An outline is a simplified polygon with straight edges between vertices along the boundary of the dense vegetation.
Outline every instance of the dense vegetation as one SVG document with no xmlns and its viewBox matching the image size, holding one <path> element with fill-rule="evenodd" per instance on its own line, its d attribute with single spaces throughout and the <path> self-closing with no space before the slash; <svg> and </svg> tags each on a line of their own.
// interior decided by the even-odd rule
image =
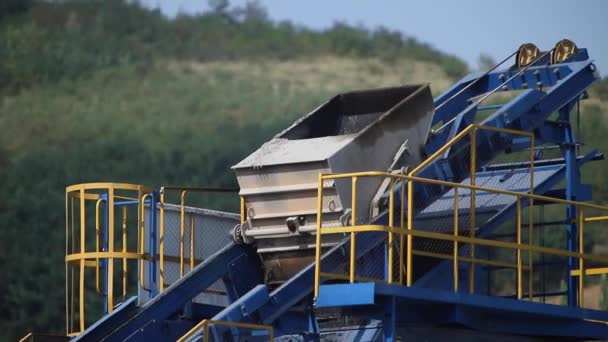
<svg viewBox="0 0 608 342">
<path fill-rule="evenodd" d="M 440 52 L 412 38 L 384 28 L 371 30 L 339 23 L 327 30 L 315 31 L 286 22 L 274 23 L 254 1 L 242 8 L 227 7 L 225 1 L 215 1 L 212 12 L 194 16 L 181 15 L 170 21 L 157 11 L 144 9 L 135 3 L 113 0 L 41 2 L 37 1 L 0 0 L 0 179 L 4 179 L 0 194 L 0 330 L 8 342 L 32 328 L 38 331 L 62 331 L 64 316 L 64 191 L 66 184 L 103 180 L 131 182 L 156 186 L 168 184 L 235 186 L 235 180 L 228 168 L 299 115 L 306 112 L 337 91 L 431 80 L 434 90 L 442 89 L 468 70 L 460 59 Z M 593 145 L 608 151 L 608 144 L 599 138 L 605 130 L 601 114 L 607 103 L 595 100 L 584 107 L 584 137 Z M 605 79 L 593 92 L 595 98 L 608 99 L 608 83 Z M 586 177 L 602 179 L 599 165 L 587 172 Z M 608 190 L 598 186 L 600 200 L 608 201 Z"/>
<path fill-rule="evenodd" d="M 16 88 L 35 84 L 42 81 L 53 82 L 64 79 L 73 79 L 108 66 L 137 63 L 144 69 L 157 60 L 164 58 L 198 61 L 256 59 L 272 58 L 281 60 L 307 56 L 332 55 L 367 58 L 376 57 L 388 60 L 406 56 L 439 64 L 451 78 L 461 76 L 466 70 L 465 64 L 457 58 L 439 52 L 413 38 L 405 37 L 401 33 L 382 28 L 371 31 L 363 28 L 337 23 L 330 29 L 320 32 L 297 26 L 289 22 L 274 23 L 268 20 L 264 9 L 254 2 L 249 2 L 244 8 L 229 8 L 217 4 L 214 12 L 197 16 L 179 16 L 173 20 L 168 20 L 158 11 L 142 10 L 135 2 L 111 1 L 74 1 L 46 3 L 38 3 L 25 13 L 5 18 L 0 35 L 0 57 L 3 62 L 0 68 L 0 76 L 9 82 L 3 82 L 4 87 Z"/>
</svg>

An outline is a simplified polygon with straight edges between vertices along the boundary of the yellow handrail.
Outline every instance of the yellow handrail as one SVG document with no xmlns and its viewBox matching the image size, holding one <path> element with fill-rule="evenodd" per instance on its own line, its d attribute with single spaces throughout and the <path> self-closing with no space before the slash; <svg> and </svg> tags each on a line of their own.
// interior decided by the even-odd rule
<svg viewBox="0 0 608 342">
<path fill-rule="evenodd" d="M 579 202 L 557 198 L 508 190 L 477 186 L 434 179 L 417 177 L 398 174 L 394 174 L 381 171 L 367 171 L 363 172 L 359 172 L 336 174 L 322 174 L 320 175 L 323 180 L 336 179 L 343 179 L 355 177 L 392 177 L 408 181 L 419 182 L 450 187 L 458 187 L 462 189 L 474 190 L 478 191 L 515 196 L 519 196 L 523 198 L 541 201 L 549 201 L 556 204 L 574 205 L 589 209 L 594 209 L 604 211 L 608 210 L 608 206 L 601 205 L 584 202 Z"/>
<path fill-rule="evenodd" d="M 321 240 L 322 235 L 329 234 L 350 234 L 350 260 L 348 281 L 353 282 L 361 279 L 354 276 L 356 240 L 352 239 L 358 232 L 371 231 L 386 232 L 389 239 L 392 234 L 399 234 L 401 240 L 405 236 L 408 241 L 408 248 L 406 272 L 406 285 L 410 287 L 412 278 L 411 255 L 415 254 L 438 257 L 438 254 L 413 250 L 411 243 L 413 237 L 417 237 L 447 241 L 451 241 L 454 246 L 453 256 L 443 254 L 442 258 L 454 259 L 454 290 L 458 291 L 458 260 L 472 263 L 491 264 L 515 268 L 517 272 L 517 299 L 523 299 L 523 271 L 532 272 L 532 253 L 540 253 L 577 258 L 579 262 L 579 270 L 572 270 L 572 276 L 593 274 L 584 268 L 585 260 L 608 264 L 608 257 L 586 254 L 583 250 L 584 222 L 591 222 L 603 220 L 608 220 L 608 216 L 584 217 L 583 210 L 585 208 L 608 211 L 608 207 L 594 204 L 577 202 L 532 194 L 429 179 L 389 173 L 372 171 L 346 174 L 319 175 L 316 250 L 315 257 L 316 264 L 315 273 L 315 296 L 318 296 L 321 275 L 325 278 L 336 276 L 329 273 L 322 273 L 320 260 Z M 408 183 L 408 199 L 412 196 L 412 189 L 415 182 L 435 184 L 452 187 L 454 191 L 454 230 L 451 234 L 415 230 L 410 213 L 413 212 L 412 200 L 408 201 L 408 225 L 406 231 L 403 223 L 398 227 L 392 226 L 394 215 L 394 198 L 392 185 L 389 195 L 389 226 L 379 225 L 357 225 L 355 218 L 356 210 L 356 184 L 358 179 L 363 177 L 386 177 L 391 178 L 391 185 L 398 180 Z M 462 236 L 458 235 L 458 189 L 467 189 L 472 191 L 478 191 L 515 196 L 517 211 L 516 221 L 517 231 L 517 242 L 510 242 Z M 536 200 L 552 203 L 575 205 L 579 210 L 579 252 L 534 245 L 530 235 L 528 243 L 524 243 L 521 235 L 522 223 L 522 203 L 524 199 L 531 201 Z M 353 185 L 352 192 L 353 219 L 350 226 L 331 228 L 322 227 L 322 199 L 323 191 L 322 184 L 325 180 L 334 179 L 344 179 L 350 177 Z M 515 265 L 490 260 L 476 259 L 472 256 L 468 258 L 458 256 L 457 252 L 459 243 L 499 248 L 506 248 L 515 250 L 517 254 L 517 261 Z M 579 278 L 579 305 L 583 303 L 584 282 Z M 522 252 L 528 252 L 528 265 L 523 265 Z M 528 297 L 532 299 L 532 280 L 528 282 Z M 608 268 L 591 270 L 595 274 L 604 271 L 608 272 Z M 393 273 L 389 271 L 388 278 L 383 281 L 392 282 Z M 393 267 L 390 259 L 388 270 Z M 400 208 L 403 222 L 404 211 Z M 389 258 L 392 253 L 389 246 Z M 400 272 L 404 271 L 400 263 Z M 399 279 L 403 279 L 402 273 Z"/>
<path fill-rule="evenodd" d="M 184 342 L 195 335 L 199 331 L 203 330 L 203 342 L 209 342 L 209 325 L 213 324 L 216 325 L 221 325 L 229 327 L 243 328 L 253 330 L 265 330 L 268 332 L 269 340 L 270 342 L 274 341 L 274 330 L 272 326 L 266 325 L 247 323 L 227 321 L 213 320 L 204 320 L 200 322 L 185 334 L 176 341 L 179 342 Z"/>
</svg>

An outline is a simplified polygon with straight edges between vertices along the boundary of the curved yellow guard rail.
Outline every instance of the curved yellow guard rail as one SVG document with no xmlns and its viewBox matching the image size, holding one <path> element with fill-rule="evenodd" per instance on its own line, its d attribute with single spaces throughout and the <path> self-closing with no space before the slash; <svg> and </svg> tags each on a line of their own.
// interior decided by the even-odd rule
<svg viewBox="0 0 608 342">
<path fill-rule="evenodd" d="M 143 260 L 143 226 L 138 228 L 140 221 L 143 225 L 144 194 L 152 190 L 141 185 L 121 183 L 85 183 L 66 187 L 66 254 L 65 258 L 66 266 L 66 335 L 74 336 L 85 330 L 85 297 L 86 289 L 85 282 L 86 268 L 95 267 L 95 291 L 101 293 L 100 269 L 103 261 L 107 264 L 106 276 L 107 275 L 106 303 L 109 313 L 113 310 L 115 297 L 114 290 L 115 260 L 122 261 L 122 297 L 126 298 L 128 281 L 128 260 Z M 128 236 L 129 226 L 128 207 L 124 201 L 130 201 L 135 204 L 129 206 L 135 209 L 132 217 L 137 218 L 135 229 L 137 236 L 136 245 L 130 246 Z M 102 244 L 102 217 L 107 223 L 107 247 Z M 87 219 L 88 207 L 95 210 L 95 218 L 94 223 Z M 87 230 L 94 232 L 95 242 L 93 246 L 87 239 Z M 120 216 L 115 216 L 115 208 L 119 204 L 122 208 Z M 75 310 L 76 302 L 75 296 L 78 291 L 78 311 Z M 104 214 L 100 213 L 103 206 L 105 210 Z M 119 243 L 120 249 L 116 248 Z M 77 322 L 78 328 L 74 327 Z"/>
</svg>

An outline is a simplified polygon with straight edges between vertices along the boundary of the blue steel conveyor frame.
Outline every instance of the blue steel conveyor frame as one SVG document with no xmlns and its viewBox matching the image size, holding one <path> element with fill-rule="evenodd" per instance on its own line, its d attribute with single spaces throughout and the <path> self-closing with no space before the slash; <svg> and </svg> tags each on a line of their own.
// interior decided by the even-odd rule
<svg viewBox="0 0 608 342">
<path fill-rule="evenodd" d="M 398 326 L 426 322 L 458 324 L 466 327 L 505 334 L 524 334 L 532 336 L 566 336 L 574 338 L 600 338 L 608 336 L 608 326 L 589 320 L 608 321 L 608 313 L 576 308 L 576 287 L 572 275 L 568 283 L 568 308 L 494 297 L 456 293 L 442 286 L 439 278 L 445 274 L 446 262 L 438 262 L 411 287 L 367 283 L 323 285 L 315 303 L 312 295 L 314 280 L 314 264 L 309 265 L 274 290 L 263 283 L 263 270 L 257 254 L 247 246 L 232 244 L 218 252 L 149 302 L 140 307 L 129 301 L 75 338 L 76 341 L 125 340 L 133 341 L 158 338 L 177 339 L 202 319 L 265 324 L 275 327 L 275 336 L 298 334 L 304 340 L 318 340 L 321 335 L 315 316 L 315 307 L 340 307 L 347 311 L 365 310 L 382 322 L 374 329 L 383 331 L 385 341 L 392 341 Z M 436 98 L 432 127 L 443 125 L 431 133 L 425 149 L 429 156 L 476 120 L 478 112 L 489 109 L 497 109 L 494 113 L 482 121 L 481 125 L 532 132 L 537 144 L 558 144 L 563 158 L 534 170 L 547 172 L 549 176 L 534 185 L 534 194 L 561 194 L 564 199 L 583 201 L 591 199 L 589 188 L 581 183 L 579 167 L 592 160 L 601 159 L 602 155 L 595 151 L 583 156 L 576 156 L 576 143 L 570 123 L 570 112 L 597 78 L 596 70 L 585 49 L 578 49 L 568 59 L 558 64 L 550 64 L 550 55 L 546 52 L 525 67 L 469 75 Z M 469 176 L 467 147 L 471 141 L 464 139 L 420 172 L 419 177 L 463 183 Z M 510 139 L 500 132 L 479 130 L 476 141 L 478 177 L 484 177 L 484 168 L 497 156 L 506 150 L 523 151 L 530 143 L 525 138 Z M 190 299 L 220 278 L 226 283 L 231 304 L 226 307 L 211 307 L 189 303 Z M 356 252 L 357 258 L 363 257 L 385 241 L 385 233 L 360 232 Z M 415 214 L 419 213 L 446 193 L 439 188 L 417 183 L 415 191 L 427 195 L 416 203 Z M 513 214 L 514 207 L 511 203 L 480 227 L 481 235 L 490 233 Z M 490 93 L 522 90 L 519 95 L 502 105 L 488 107 L 479 105 Z M 324 253 L 321 259 L 324 265 L 338 265 L 341 261 L 341 252 L 349 239 L 345 238 L 341 243 Z M 571 223 L 568 227 L 568 246 L 571 251 L 576 251 L 576 225 Z M 573 221 L 576 217 L 576 208 L 569 206 L 566 220 Z M 374 219 L 375 223 L 386 224 L 388 219 L 384 211 Z M 211 330 L 216 339 L 229 328 L 218 327 Z M 565 189 L 560 192 L 551 189 L 565 179 Z M 555 112 L 559 113 L 558 120 L 547 120 Z M 576 269 L 571 258 L 568 269 Z M 495 178 L 504 175 L 505 171 L 496 173 Z M 202 331 L 190 339 L 201 338 Z M 516 165 L 509 165 L 506 169 L 516 169 Z"/>
</svg>

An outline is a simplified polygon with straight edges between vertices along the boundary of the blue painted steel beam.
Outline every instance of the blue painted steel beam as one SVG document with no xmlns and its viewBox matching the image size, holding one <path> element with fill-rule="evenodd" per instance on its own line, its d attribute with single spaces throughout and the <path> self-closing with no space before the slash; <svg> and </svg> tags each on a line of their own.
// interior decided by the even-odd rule
<svg viewBox="0 0 608 342">
<path fill-rule="evenodd" d="M 566 161 L 566 199 L 572 201 L 577 201 L 577 188 L 581 185 L 579 168 L 576 161 L 576 142 L 570 124 L 563 127 L 563 143 L 561 146 L 562 155 Z M 571 222 L 567 227 L 567 250 L 574 252 L 578 250 L 578 228 L 576 223 L 577 213 L 577 209 L 575 205 L 568 204 L 566 210 L 566 221 Z M 568 305 L 572 307 L 576 307 L 578 298 L 577 293 L 577 278 L 570 275 L 567 282 L 568 301 Z M 569 122 L 571 108 L 565 107 L 560 110 L 560 120 Z M 568 257 L 568 275 L 573 270 L 579 267 L 574 257 Z"/>
<path fill-rule="evenodd" d="M 184 317 L 193 321 L 200 321 L 204 319 L 210 319 L 218 313 L 222 311 L 225 307 L 221 306 L 206 304 L 202 304 L 194 302 L 190 302 L 185 305 L 184 310 Z"/>
<path fill-rule="evenodd" d="M 97 332 L 106 330 L 116 326 L 123 323 L 127 319 L 135 314 L 137 310 L 137 297 L 135 296 L 128 299 L 114 310 L 111 314 L 107 314 L 90 326 L 82 333 L 78 337 L 74 338 L 74 342 L 75 341 L 81 340 L 81 336 L 92 335 L 98 334 Z"/>
<path fill-rule="evenodd" d="M 102 319 L 99 326 L 78 336 L 74 341 L 104 341 L 124 340 L 140 333 L 145 334 L 147 329 L 157 329 L 156 324 L 161 324 L 182 310 L 185 304 L 227 273 L 231 263 L 243 257 L 257 261 L 257 254 L 250 248 L 242 245 L 230 244 L 210 257 L 202 263 L 197 266 L 189 273 L 178 280 L 164 291 L 145 304 L 131 317 L 120 325 L 105 323 Z M 248 270 L 242 270 L 243 277 L 248 274 Z"/>
<path fill-rule="evenodd" d="M 582 59 L 587 54 L 582 52 L 576 62 L 531 67 L 519 77 L 515 78 L 505 89 L 499 91 L 526 90 L 523 94 L 527 97 L 534 93 L 543 98 L 530 113 L 536 115 L 527 117 L 524 124 L 520 124 L 515 129 L 531 130 L 535 127 L 540 125 L 540 118 L 538 113 L 546 113 L 550 114 L 556 111 L 566 103 L 579 98 L 582 93 L 590 84 L 596 80 L 595 67 L 591 61 Z M 435 113 L 432 123 L 433 126 L 440 122 L 449 122 L 465 111 L 479 111 L 475 104 L 469 104 L 474 97 L 490 92 L 503 83 L 502 79 L 506 79 L 516 74 L 519 70 L 507 71 L 502 70 L 490 73 L 472 87 L 438 109 Z M 432 153 L 447 142 L 454 134 L 446 134 L 442 132 L 439 136 L 431 137 L 431 143 L 427 145 L 427 153 Z M 471 82 L 470 76 L 438 97 L 435 101 L 435 105 L 437 106 Z M 505 104 L 492 117 L 498 117 L 506 114 L 507 121 L 514 121 L 511 111 L 506 111 Z M 521 99 L 516 98 L 508 103 L 521 103 Z M 487 124 L 491 126 L 502 127 L 508 126 Z M 561 104 L 556 108 L 552 105 L 556 103 Z M 550 89 L 545 92 L 537 89 Z"/>
<path fill-rule="evenodd" d="M 212 320 L 230 321 L 237 322 L 257 322 L 256 310 L 265 303 L 269 298 L 267 285 L 258 285 L 251 290 L 246 294 L 232 303 L 229 307 L 225 308 L 214 316 Z M 227 327 L 217 326 L 210 327 L 210 332 L 216 341 L 220 341 L 223 332 L 231 329 Z M 187 341 L 195 341 L 202 337 L 202 331 L 200 331 L 194 335 Z"/>
<path fill-rule="evenodd" d="M 322 285 L 317 303 L 320 307 L 360 306 L 363 313 L 368 310 L 364 306 L 379 305 L 382 297 L 397 298 L 398 321 L 414 321 L 421 313 L 426 323 L 434 322 L 439 324 L 452 323 L 459 323 L 472 328 L 492 332 L 545 337 L 557 336 L 579 338 L 605 338 L 608 334 L 608 326 L 602 323 L 587 321 L 591 320 L 604 321 L 608 320 L 608 312 L 516 300 L 438 290 L 374 283 L 357 283 L 351 284 Z M 351 296 L 343 296 L 348 292 Z"/>
<path fill-rule="evenodd" d="M 501 109 L 503 105 L 504 104 L 499 104 L 497 105 L 492 105 L 480 106 L 478 107 L 478 111 L 496 110 Z"/>
<path fill-rule="evenodd" d="M 270 293 L 268 300 L 257 310 L 260 318 L 260 323 L 267 324 L 272 324 L 282 316 L 289 309 L 308 297 L 309 299 L 313 290 L 314 282 L 314 262 L 296 274 L 292 278 Z M 386 234 L 371 232 L 359 233 L 356 248 L 356 256 L 360 257 L 366 254 L 385 239 Z M 321 259 L 324 266 L 328 269 L 332 269 L 343 264 L 345 260 L 343 256 L 344 250 L 348 245 L 350 238 L 347 237 L 338 244 L 324 254 Z M 233 303 L 214 318 L 218 320 L 233 319 L 237 318 L 240 308 L 239 304 Z"/>
<path fill-rule="evenodd" d="M 471 98 L 487 93 L 503 85 L 504 81 L 519 73 L 521 69 L 515 68 L 510 68 L 506 70 L 498 70 L 486 74 L 482 73 L 475 73 L 467 75 L 450 88 L 436 98 L 434 102 L 436 107 L 441 106 L 436 112 L 432 122 L 433 126 L 441 122 L 448 122 L 466 107 Z M 586 49 L 578 49 L 576 53 L 563 63 L 556 65 L 548 65 L 549 61 L 545 58 L 538 61 L 519 76 L 515 78 L 506 85 L 507 89 L 498 89 L 499 92 L 517 90 L 521 90 L 538 87 L 543 88 L 548 88 L 556 85 L 560 78 L 567 76 L 571 71 L 570 65 L 576 65 L 576 62 L 587 62 L 589 59 Z M 447 101 L 466 87 L 470 87 L 449 101 Z M 473 82 L 474 86 L 468 86 Z"/>
<path fill-rule="evenodd" d="M 150 194 L 149 227 L 150 227 L 149 232 L 147 249 L 150 253 L 151 256 L 157 256 L 157 235 L 156 231 L 158 224 L 158 211 L 155 209 L 159 200 L 159 192 L 155 190 Z M 150 297 L 154 297 L 158 295 L 159 284 L 158 283 L 156 270 L 159 269 L 157 263 L 157 257 L 151 257 L 145 263 L 147 266 L 148 281 L 150 294 Z"/>
<path fill-rule="evenodd" d="M 555 86 L 547 92 L 529 88 L 481 123 L 483 125 L 520 130 L 534 131 L 540 129 L 549 115 L 579 98 L 581 93 L 591 85 L 596 79 L 592 62 L 586 61 L 551 67 L 538 67 L 537 71 L 549 72 L 544 69 L 562 70 L 565 75 L 560 78 L 559 82 L 547 83 Z M 437 160 L 421 170 L 418 176 L 426 178 L 446 180 L 458 182 L 468 176 L 469 158 L 469 138 L 464 138 L 445 153 L 442 159 Z M 510 138 L 499 132 L 481 130 L 477 132 L 476 157 L 478 167 L 482 167 L 489 162 L 497 155 L 511 145 Z M 426 184 L 415 184 L 415 193 L 420 193 L 432 201 L 442 195 L 446 189 L 438 186 Z M 475 110 L 476 105 L 472 104 L 462 112 L 467 114 Z M 416 207 L 417 211 L 422 209 L 426 206 L 425 202 L 419 201 Z M 458 133 L 457 129 L 447 136 L 446 140 Z M 438 145 L 442 145 L 446 142 L 442 141 Z M 462 114 L 455 114 L 455 118 Z M 401 198 L 398 194 L 395 198 Z M 401 191 L 399 187 L 396 191 Z"/>
</svg>

